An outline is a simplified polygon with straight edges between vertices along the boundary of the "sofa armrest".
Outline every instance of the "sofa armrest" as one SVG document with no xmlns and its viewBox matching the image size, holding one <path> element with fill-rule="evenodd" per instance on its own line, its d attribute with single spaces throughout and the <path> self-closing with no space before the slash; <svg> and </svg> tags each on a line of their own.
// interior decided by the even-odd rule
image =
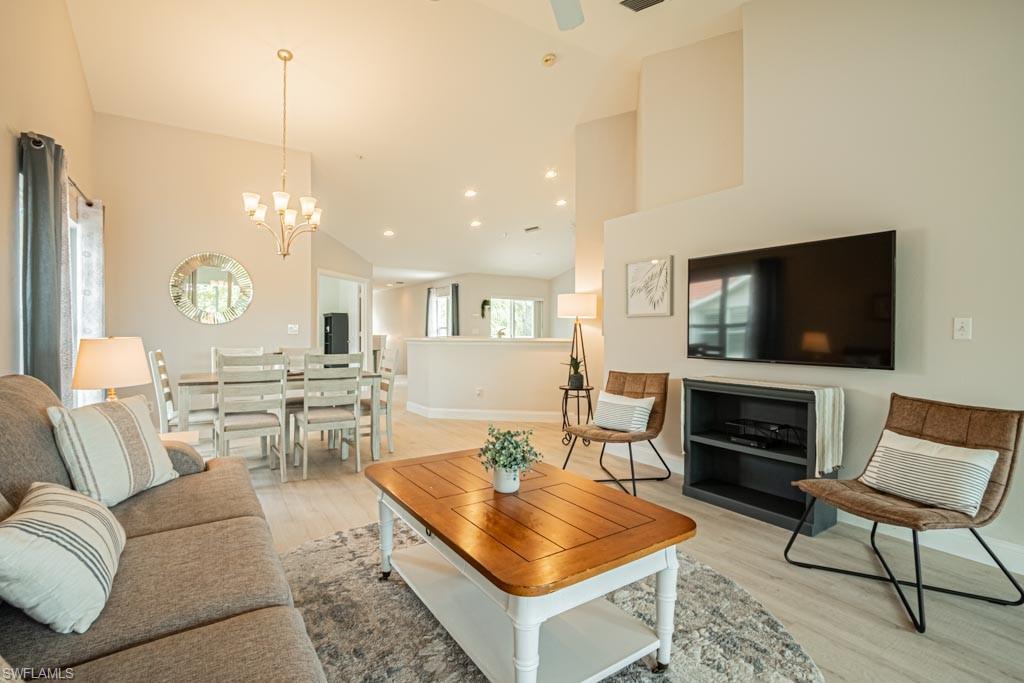
<svg viewBox="0 0 1024 683">
<path fill-rule="evenodd" d="M 191 446 L 183 442 L 171 441 L 165 441 L 164 444 L 172 463 L 173 468 L 181 475 L 187 475 L 202 472 L 207 468 L 201 455 Z"/>
</svg>

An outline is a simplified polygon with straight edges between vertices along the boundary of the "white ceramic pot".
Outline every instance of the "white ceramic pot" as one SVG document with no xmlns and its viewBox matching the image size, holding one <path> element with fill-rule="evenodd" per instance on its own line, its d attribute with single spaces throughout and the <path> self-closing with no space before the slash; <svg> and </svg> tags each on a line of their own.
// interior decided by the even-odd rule
<svg viewBox="0 0 1024 683">
<path fill-rule="evenodd" d="M 493 486 L 496 492 L 503 493 L 513 493 L 519 490 L 520 482 L 519 472 L 516 470 L 495 467 L 493 471 Z"/>
</svg>

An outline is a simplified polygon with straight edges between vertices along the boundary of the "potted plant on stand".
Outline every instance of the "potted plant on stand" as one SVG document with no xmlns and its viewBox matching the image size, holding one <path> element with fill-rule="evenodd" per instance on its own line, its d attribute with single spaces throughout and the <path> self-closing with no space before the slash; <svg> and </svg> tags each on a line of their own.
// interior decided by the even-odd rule
<svg viewBox="0 0 1024 683">
<path fill-rule="evenodd" d="M 582 362 L 579 358 L 571 355 L 568 365 L 570 369 L 570 373 L 568 379 L 568 387 L 571 389 L 582 389 L 584 385 L 584 377 L 581 372 Z"/>
<path fill-rule="evenodd" d="M 519 490 L 521 472 L 528 469 L 542 457 L 529 441 L 533 431 L 501 430 L 492 425 L 488 425 L 488 439 L 480 450 L 479 457 L 485 469 L 493 472 L 493 485 L 496 492 L 503 493 L 513 493 Z"/>
</svg>

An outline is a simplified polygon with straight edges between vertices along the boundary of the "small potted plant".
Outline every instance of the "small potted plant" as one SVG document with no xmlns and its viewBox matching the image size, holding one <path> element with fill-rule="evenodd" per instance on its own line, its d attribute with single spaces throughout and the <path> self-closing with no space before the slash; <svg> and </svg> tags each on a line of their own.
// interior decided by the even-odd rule
<svg viewBox="0 0 1024 683">
<path fill-rule="evenodd" d="M 584 385 L 584 377 L 581 372 L 582 362 L 579 358 L 571 355 L 568 365 L 570 369 L 570 374 L 568 380 L 568 385 L 570 389 L 582 389 Z"/>
<path fill-rule="evenodd" d="M 501 430 L 492 425 L 488 425 L 488 439 L 480 450 L 479 457 L 485 469 L 493 472 L 493 485 L 496 492 L 503 493 L 514 493 L 519 489 L 521 472 L 528 469 L 541 458 L 541 454 L 530 444 L 531 430 Z"/>
</svg>

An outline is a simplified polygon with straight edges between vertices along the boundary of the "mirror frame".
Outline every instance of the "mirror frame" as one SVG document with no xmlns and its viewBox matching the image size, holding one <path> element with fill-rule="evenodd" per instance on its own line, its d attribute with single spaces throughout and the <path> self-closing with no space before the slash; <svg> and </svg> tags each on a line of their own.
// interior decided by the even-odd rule
<svg viewBox="0 0 1024 683">
<path fill-rule="evenodd" d="M 215 252 L 200 252 L 181 261 L 172 273 L 169 283 L 169 293 L 175 308 L 186 317 L 195 322 L 211 325 L 227 323 L 241 316 L 251 304 L 253 297 L 253 283 L 248 271 L 234 258 Z M 212 314 L 212 318 L 204 311 L 191 302 L 183 285 L 195 270 L 203 266 L 217 267 L 231 273 L 241 290 L 240 298 L 230 308 Z"/>
</svg>

